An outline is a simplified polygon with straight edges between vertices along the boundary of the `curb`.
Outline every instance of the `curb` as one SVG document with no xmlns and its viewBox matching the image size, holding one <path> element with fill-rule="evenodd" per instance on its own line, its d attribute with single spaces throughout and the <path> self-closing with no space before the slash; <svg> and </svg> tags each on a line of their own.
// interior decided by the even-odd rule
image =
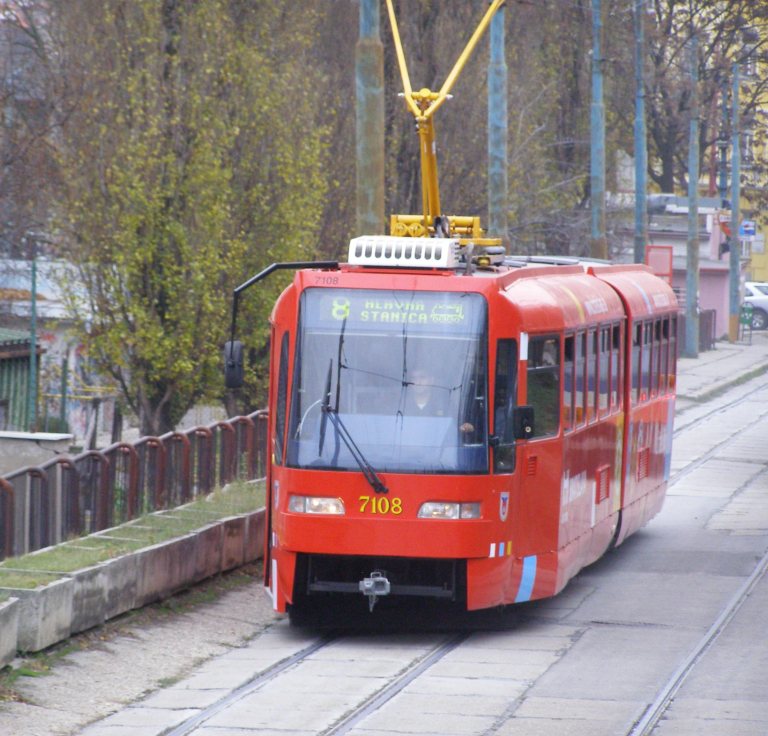
<svg viewBox="0 0 768 736">
<path fill-rule="evenodd" d="M 13 646 L 8 662 L 17 649 L 23 652 L 36 652 L 121 614 L 167 597 L 178 591 L 204 579 L 262 558 L 265 512 L 263 508 L 256 511 L 219 520 L 183 536 L 168 540 L 74 572 L 63 573 L 49 584 L 32 589 L 0 588 L 13 596 L 8 602 L 0 605 L 0 666 L 4 665 L 5 647 Z M 6 622 L 5 615 L 16 618 Z"/>
<path fill-rule="evenodd" d="M 768 372 L 768 364 L 764 364 L 749 369 L 730 378 L 720 382 L 699 392 L 695 392 L 688 394 L 679 394 L 678 397 L 696 404 L 701 404 L 716 398 L 723 393 L 730 389 L 747 382 Z"/>
</svg>

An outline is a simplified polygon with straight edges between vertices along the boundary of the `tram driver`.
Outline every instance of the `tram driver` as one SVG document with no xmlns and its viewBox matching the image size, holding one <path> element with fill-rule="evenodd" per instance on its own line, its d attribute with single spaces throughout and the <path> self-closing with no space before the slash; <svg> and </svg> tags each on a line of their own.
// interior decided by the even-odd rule
<svg viewBox="0 0 768 736">
<path fill-rule="evenodd" d="M 450 390 L 437 384 L 435 377 L 430 371 L 420 366 L 412 372 L 412 380 L 407 387 L 405 404 L 403 411 L 404 416 L 425 417 L 442 417 L 451 415 L 449 404 Z M 465 434 L 473 432 L 475 427 L 469 422 L 464 422 L 459 429 Z"/>
</svg>

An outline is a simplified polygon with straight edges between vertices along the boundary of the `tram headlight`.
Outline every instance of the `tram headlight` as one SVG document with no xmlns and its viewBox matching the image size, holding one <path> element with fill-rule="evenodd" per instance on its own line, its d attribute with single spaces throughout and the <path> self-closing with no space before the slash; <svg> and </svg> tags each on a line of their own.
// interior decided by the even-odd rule
<svg viewBox="0 0 768 736">
<path fill-rule="evenodd" d="M 295 513 L 338 515 L 346 514 L 343 502 L 337 498 L 307 496 L 291 495 L 289 496 L 288 510 Z"/>
<path fill-rule="evenodd" d="M 480 518 L 480 503 L 463 503 L 441 502 L 426 502 L 421 505 L 418 514 L 418 518 L 439 519 L 475 519 Z"/>
</svg>

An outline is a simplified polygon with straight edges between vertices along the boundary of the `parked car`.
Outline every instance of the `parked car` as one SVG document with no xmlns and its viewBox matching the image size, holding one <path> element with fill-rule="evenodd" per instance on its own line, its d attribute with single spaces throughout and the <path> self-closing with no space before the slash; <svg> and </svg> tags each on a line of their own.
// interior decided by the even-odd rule
<svg viewBox="0 0 768 736">
<path fill-rule="evenodd" d="M 762 282 L 746 282 L 745 287 L 745 296 L 744 301 L 753 304 L 752 328 L 756 330 L 766 329 L 768 326 L 768 283 Z"/>
</svg>

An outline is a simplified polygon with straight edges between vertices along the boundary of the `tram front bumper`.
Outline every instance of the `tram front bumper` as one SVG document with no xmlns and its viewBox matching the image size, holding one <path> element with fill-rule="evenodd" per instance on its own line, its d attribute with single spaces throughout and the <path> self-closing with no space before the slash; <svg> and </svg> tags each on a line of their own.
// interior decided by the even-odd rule
<svg viewBox="0 0 768 736">
<path fill-rule="evenodd" d="M 365 556 L 384 556 L 463 559 L 488 557 L 491 544 L 497 549 L 508 545 L 509 540 L 492 541 L 494 526 L 491 521 L 482 519 L 475 520 L 395 519 L 368 519 L 341 517 L 314 517 L 301 515 L 285 514 L 278 529 L 276 541 L 281 549 L 292 552 Z"/>
</svg>

